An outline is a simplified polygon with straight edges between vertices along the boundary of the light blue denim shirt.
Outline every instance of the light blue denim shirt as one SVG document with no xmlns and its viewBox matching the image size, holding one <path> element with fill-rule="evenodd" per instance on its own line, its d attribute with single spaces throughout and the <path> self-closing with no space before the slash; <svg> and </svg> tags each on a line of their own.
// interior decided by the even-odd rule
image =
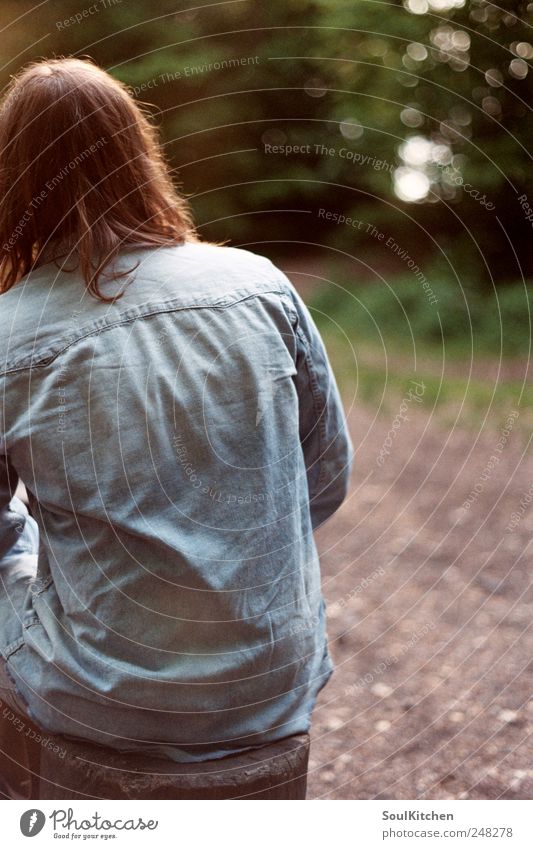
<svg viewBox="0 0 533 849">
<path fill-rule="evenodd" d="M 18 478 L 24 482 L 40 535 L 37 574 L 20 611 L 20 637 L 0 650 L 34 721 L 48 731 L 80 737 L 125 750 L 147 750 L 184 762 L 213 758 L 308 729 L 315 698 L 331 673 L 313 528 L 329 517 L 345 498 L 352 450 L 338 393 L 321 339 L 307 310 L 287 278 L 266 259 L 247 251 L 196 243 L 176 247 L 138 250 L 121 255 L 120 267 L 136 267 L 121 299 L 109 305 L 86 294 L 80 274 L 51 263 L 41 266 L 0 298 L 1 467 L 0 472 L 0 559 L 32 528 L 12 497 Z"/>
</svg>

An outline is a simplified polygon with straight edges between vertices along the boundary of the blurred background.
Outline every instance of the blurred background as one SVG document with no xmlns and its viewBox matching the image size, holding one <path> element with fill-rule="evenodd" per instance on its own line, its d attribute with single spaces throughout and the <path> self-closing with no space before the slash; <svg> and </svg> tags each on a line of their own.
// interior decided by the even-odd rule
<svg viewBox="0 0 533 849">
<path fill-rule="evenodd" d="M 266 254 L 283 268 L 304 295 L 325 338 L 344 398 L 356 450 L 353 496 L 320 535 L 325 592 L 330 604 L 330 638 L 338 669 L 317 707 L 309 789 L 314 798 L 531 798 L 533 773 L 524 744 L 533 732 L 529 556 L 533 527 L 531 441 L 533 396 L 529 379 L 533 266 L 532 100 L 533 90 L 533 3 L 477 0 L 287 0 L 210 2 L 51 0 L 35 5 L 24 0 L 1 0 L 2 80 L 36 56 L 88 55 L 129 86 L 157 122 L 179 187 L 191 200 L 201 237 Z"/>
</svg>

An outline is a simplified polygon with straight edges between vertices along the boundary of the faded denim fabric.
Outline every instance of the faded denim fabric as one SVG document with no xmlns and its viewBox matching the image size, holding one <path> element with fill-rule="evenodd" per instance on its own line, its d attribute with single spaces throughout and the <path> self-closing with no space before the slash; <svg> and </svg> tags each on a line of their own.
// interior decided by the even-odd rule
<svg viewBox="0 0 533 849">
<path fill-rule="evenodd" d="M 0 372 L 2 423 L 0 438 L 0 557 L 12 562 L 13 553 L 36 551 L 36 533 L 30 519 L 12 497 L 19 478 L 25 484 L 39 536 L 37 573 L 16 605 L 8 605 L 9 581 L 5 581 L 0 624 L 0 652 L 33 720 L 47 731 L 80 737 L 120 749 L 147 751 L 184 762 L 217 757 L 307 730 L 316 696 L 331 674 L 317 554 L 312 531 L 338 508 L 346 493 L 352 450 L 338 393 L 322 342 L 309 314 L 287 278 L 266 259 L 244 250 L 190 243 L 173 248 L 132 250 L 120 256 L 119 267 L 135 268 L 120 300 L 104 304 L 86 293 L 79 271 L 69 272 L 54 262 L 43 265 L 1 297 Z M 103 286 L 106 293 L 116 292 L 117 283 Z"/>
</svg>

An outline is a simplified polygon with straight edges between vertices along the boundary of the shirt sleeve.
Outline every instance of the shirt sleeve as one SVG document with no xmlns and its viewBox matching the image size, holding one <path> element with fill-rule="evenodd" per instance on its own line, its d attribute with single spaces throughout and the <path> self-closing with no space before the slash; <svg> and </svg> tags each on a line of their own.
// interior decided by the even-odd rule
<svg viewBox="0 0 533 849">
<path fill-rule="evenodd" d="M 0 456 L 0 568 L 4 560 L 10 559 L 24 553 L 35 553 L 37 540 L 36 524 L 30 516 L 24 503 L 14 494 L 18 484 L 18 475 L 6 456 Z"/>
<path fill-rule="evenodd" d="M 296 362 L 297 373 L 295 379 L 299 403 L 299 425 L 300 439 L 305 461 L 309 492 L 312 523 L 314 530 L 335 512 L 346 497 L 353 460 L 353 450 L 339 392 L 323 341 L 309 311 L 296 291 L 289 282 L 292 302 L 295 310 Z"/>
</svg>

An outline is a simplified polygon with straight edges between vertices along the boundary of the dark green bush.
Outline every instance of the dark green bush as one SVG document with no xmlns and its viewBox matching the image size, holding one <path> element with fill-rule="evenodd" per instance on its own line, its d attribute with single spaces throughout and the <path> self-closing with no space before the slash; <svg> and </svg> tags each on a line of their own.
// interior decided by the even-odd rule
<svg viewBox="0 0 533 849">
<path fill-rule="evenodd" d="M 345 335 L 353 342 L 359 340 L 408 349 L 421 346 L 445 351 L 447 355 L 465 356 L 471 353 L 511 356 L 528 355 L 531 337 L 531 300 L 533 284 L 518 283 L 486 296 L 462 288 L 457 281 L 438 279 L 431 273 L 428 277 L 437 301 L 431 304 L 421 284 L 416 279 L 401 277 L 387 283 L 379 282 L 357 288 L 340 284 L 320 290 L 311 300 L 310 305 L 316 320 L 324 332 Z"/>
</svg>

